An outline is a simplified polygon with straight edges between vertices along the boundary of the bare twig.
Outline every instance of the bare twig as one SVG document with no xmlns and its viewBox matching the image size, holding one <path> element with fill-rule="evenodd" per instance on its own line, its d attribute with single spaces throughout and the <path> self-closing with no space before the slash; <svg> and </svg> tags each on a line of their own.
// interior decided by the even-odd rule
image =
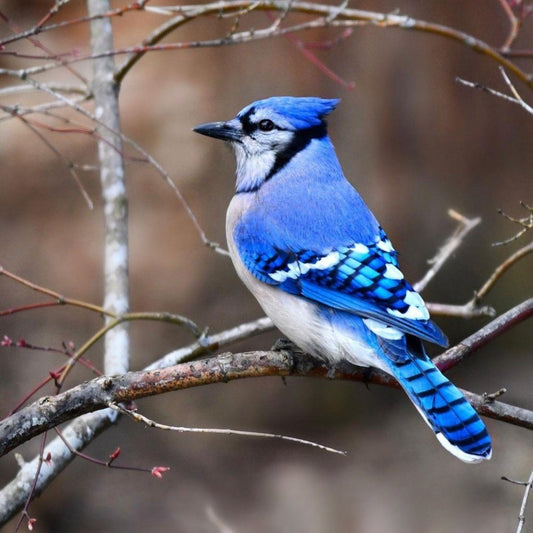
<svg viewBox="0 0 533 533">
<path fill-rule="evenodd" d="M 521 218 L 512 217 L 501 210 L 499 210 L 499 213 L 508 220 L 520 226 L 521 228 L 515 235 L 503 241 L 493 243 L 493 246 L 499 246 L 508 244 L 518 239 L 527 232 L 533 228 L 533 206 L 528 205 L 524 202 L 520 202 L 521 206 L 530 213 L 526 216 Z"/>
<path fill-rule="evenodd" d="M 515 41 L 518 36 L 521 24 L 521 19 L 515 15 L 510 4 L 507 0 L 499 0 L 499 2 L 506 15 L 508 19 L 510 24 L 510 28 L 509 33 L 505 41 L 502 46 L 502 51 L 508 52 L 511 47 Z"/>
<path fill-rule="evenodd" d="M 219 46 L 248 42 L 317 27 L 351 27 L 365 24 L 383 28 L 397 28 L 406 30 L 423 32 L 453 40 L 495 61 L 517 76 L 528 87 L 533 87 L 533 79 L 525 72 L 490 45 L 473 36 L 449 27 L 394 13 L 379 13 L 367 11 L 309 2 L 278 0 L 227 0 L 200 5 L 157 7 L 145 6 L 146 1 L 133 3 L 111 11 L 94 14 L 61 23 L 42 26 L 0 41 L 0 45 L 6 45 L 17 40 L 70 25 L 84 23 L 88 21 L 109 20 L 113 17 L 144 9 L 160 13 L 174 15 L 173 23 L 160 28 L 144 42 L 151 43 L 146 45 L 137 45 L 119 50 L 97 53 L 90 56 L 73 58 L 68 60 L 56 61 L 37 67 L 32 67 L 24 70 L 26 76 L 56 68 L 79 61 L 89 60 L 110 55 L 125 54 L 133 56 L 128 64 L 122 66 L 120 72 L 125 73 L 138 58 L 150 50 L 182 49 L 205 46 Z M 233 34 L 220 39 L 182 43 L 156 44 L 164 37 L 183 24 L 204 16 L 228 14 L 238 15 L 249 10 L 278 11 L 285 12 L 289 7 L 291 12 L 318 17 L 315 21 L 286 28 L 274 26 L 269 29 L 254 29 Z M 124 75 L 117 72 L 118 80 Z"/>
<path fill-rule="evenodd" d="M 277 439 L 318 448 L 327 452 L 343 455 L 346 455 L 347 452 L 326 446 L 315 442 L 288 436 L 281 434 L 237 430 L 225 428 L 201 428 L 174 426 L 159 423 L 152 420 L 137 412 L 125 408 L 117 404 L 111 402 L 107 405 L 121 414 L 126 415 L 136 421 L 144 424 L 150 427 L 167 431 L 171 431 L 193 433 L 202 433 L 239 436 L 274 439 Z"/>
<path fill-rule="evenodd" d="M 496 316 L 496 311 L 491 305 L 481 305 L 473 299 L 465 304 L 460 304 L 456 305 L 431 302 L 427 302 L 426 306 L 432 316 L 444 316 L 468 319 L 472 318 L 485 316 L 492 317 Z"/>
<path fill-rule="evenodd" d="M 501 264 L 495 270 L 481 288 L 476 293 L 472 302 L 475 306 L 481 299 L 485 297 L 502 275 L 512 266 L 528 254 L 533 252 L 533 242 L 531 242 L 514 253 Z"/>
<path fill-rule="evenodd" d="M 489 403 L 493 402 L 498 398 L 502 396 L 507 393 L 507 389 L 503 387 L 492 393 L 486 393 L 488 392 L 483 393 L 483 397 L 485 401 Z"/>
<path fill-rule="evenodd" d="M 533 84 L 533 80 L 518 67 L 486 43 L 468 34 L 446 26 L 429 22 L 418 20 L 408 16 L 394 13 L 381 13 L 347 8 L 339 9 L 339 7 L 308 2 L 292 1 L 290 7 L 292 12 L 323 17 L 321 24 L 336 27 L 361 25 L 363 23 L 383 28 L 397 28 L 407 30 L 425 32 L 456 41 L 476 52 L 487 56 L 515 74 L 524 83 L 531 88 Z M 242 0 L 228 0 L 215 2 L 203 5 L 200 12 L 197 5 L 183 6 L 169 6 L 153 8 L 146 5 L 145 10 L 152 10 L 160 13 L 164 11 L 170 15 L 178 13 L 183 17 L 195 18 L 201 16 L 229 13 L 244 8 L 253 4 L 255 10 L 265 10 L 269 11 L 286 9 L 288 1 L 272 0 L 264 0 L 257 2 Z M 275 33 L 265 35 L 258 32 L 242 32 L 234 35 L 231 44 L 238 42 L 246 42 L 256 34 L 256 38 L 264 38 L 279 34 L 279 28 L 275 28 Z M 328 22 L 328 16 L 335 19 Z"/>
<path fill-rule="evenodd" d="M 122 322 L 143 320 L 152 321 L 160 321 L 183 326 L 198 338 L 203 333 L 195 322 L 185 316 L 166 312 L 131 312 L 120 315 L 115 312 L 107 310 L 100 306 L 87 302 L 67 297 L 59 293 L 29 281 L 11 272 L 6 270 L 0 265 L 0 276 L 5 276 L 22 285 L 29 288 L 34 291 L 50 297 L 53 301 L 27 305 L 14 309 L 9 309 L 4 311 L 0 311 L 0 316 L 7 315 L 28 310 L 57 305 L 58 306 L 66 305 L 80 308 L 106 316 L 113 321 L 109 329 Z M 106 333 L 101 331 L 96 333 L 96 341 Z"/>
<path fill-rule="evenodd" d="M 519 524 L 517 528 L 517 533 L 521 533 L 522 530 L 525 523 L 525 513 L 529 494 L 533 486 L 533 471 L 532 471 L 529 478 L 525 488 L 519 514 Z"/>
<path fill-rule="evenodd" d="M 414 289 L 418 292 L 422 292 L 450 257 L 462 243 L 467 234 L 471 231 L 481 222 L 480 218 L 469 219 L 451 208 L 447 214 L 459 223 L 458 226 L 452 235 L 439 250 L 435 257 L 429 261 L 431 267 L 420 281 L 414 284 Z"/>
<path fill-rule="evenodd" d="M 509 478 L 505 476 L 502 476 L 502 480 L 515 484 L 525 486 L 524 493 L 520 508 L 519 514 L 518 525 L 515 533 L 521 533 L 523 529 L 525 522 L 526 517 L 525 513 L 527 505 L 527 501 L 531 490 L 533 486 L 533 470 L 527 482 L 514 480 Z"/>
<path fill-rule="evenodd" d="M 144 370 L 153 370 L 160 369 L 198 358 L 200 356 L 212 353 L 223 347 L 231 344 L 239 340 L 246 339 L 274 329 L 274 325 L 269 317 L 263 317 L 252 321 L 241 324 L 233 328 L 211 335 L 204 335 L 196 342 L 188 346 L 173 351 L 147 366 Z"/>
<path fill-rule="evenodd" d="M 52 442 L 47 445 L 41 453 L 21 467 L 14 479 L 0 490 L 0 526 L 4 524 L 23 508 L 27 499 L 30 495 L 34 498 L 40 494 L 61 471 L 65 469 L 75 457 L 64 444 L 60 438 L 56 437 Z M 100 433 L 112 425 L 117 420 L 117 413 L 109 409 L 87 414 L 71 422 L 62 432 L 63 437 L 68 440 L 70 446 L 78 450 L 82 449 L 95 439 Z M 42 457 L 52 456 L 53 461 L 42 463 Z M 34 480 L 37 480 L 34 489 L 33 486 Z"/>
<path fill-rule="evenodd" d="M 52 151 L 57 158 L 65 165 L 73 178 L 88 206 L 92 211 L 94 204 L 82 182 L 76 171 L 76 166 L 73 161 L 64 156 L 29 120 L 18 114 L 17 109 L 12 109 L 11 114 L 16 117 L 25 124 L 26 127 L 35 134 L 48 149 Z M 6 111 L 8 107 L 4 106 L 0 106 L 0 108 Z"/>
<path fill-rule="evenodd" d="M 464 304 L 460 305 L 454 305 L 435 303 L 428 303 L 427 306 L 432 315 L 438 315 L 453 316 L 465 318 L 472 318 L 478 316 L 495 316 L 496 312 L 491 306 L 481 306 L 480 302 L 489 292 L 508 269 L 530 253 L 533 252 L 533 241 L 517 251 L 496 268 L 479 290 L 475 291 L 471 300 Z"/>
<path fill-rule="evenodd" d="M 479 83 L 467 81 L 459 77 L 455 78 L 457 82 L 468 87 L 478 89 L 488 93 L 499 98 L 518 105 L 524 109 L 527 113 L 533 114 L 533 107 L 526 103 L 512 83 L 503 67 L 500 66 L 500 72 L 506 84 L 509 88 L 513 96 L 508 95 Z"/>
<path fill-rule="evenodd" d="M 6 270 L 0 265 L 0 276 L 5 276 L 22 285 L 27 287 L 32 290 L 45 295 L 53 299 L 55 304 L 60 305 L 69 305 L 82 308 L 102 314 L 115 317 L 116 315 L 110 311 L 106 311 L 103 307 L 86 302 L 66 297 L 52 290 L 29 281 L 13 273 Z"/>
</svg>

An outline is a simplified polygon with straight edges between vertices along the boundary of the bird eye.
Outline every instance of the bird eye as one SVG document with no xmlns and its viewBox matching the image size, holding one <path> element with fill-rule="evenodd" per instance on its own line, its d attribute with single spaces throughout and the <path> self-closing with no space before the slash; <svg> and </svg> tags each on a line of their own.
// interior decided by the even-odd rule
<svg viewBox="0 0 533 533">
<path fill-rule="evenodd" d="M 271 131 L 273 130 L 275 126 L 273 122 L 268 119 L 264 119 L 260 121 L 258 125 L 260 130 L 266 132 Z"/>
</svg>

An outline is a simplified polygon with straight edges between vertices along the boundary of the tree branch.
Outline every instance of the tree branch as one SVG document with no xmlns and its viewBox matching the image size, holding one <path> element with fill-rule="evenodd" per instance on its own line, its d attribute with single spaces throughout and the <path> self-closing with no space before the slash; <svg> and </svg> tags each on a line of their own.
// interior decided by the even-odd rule
<svg viewBox="0 0 533 533">
<path fill-rule="evenodd" d="M 469 233 L 481 222 L 481 218 L 470 219 L 462 215 L 453 209 L 448 209 L 448 215 L 459 223 L 458 227 L 449 239 L 442 246 L 434 257 L 428 261 L 431 267 L 420 281 L 414 284 L 413 288 L 418 292 L 422 292 L 439 271 L 445 263 L 455 252 Z"/>
<path fill-rule="evenodd" d="M 63 438 L 70 443 L 70 450 L 65 444 L 62 439 L 58 437 L 48 444 L 41 453 L 21 467 L 14 479 L 0 490 L 0 526 L 12 518 L 15 513 L 22 509 L 29 497 L 39 495 L 69 464 L 75 457 L 73 450 L 81 451 L 88 445 L 100 434 L 116 422 L 117 416 L 110 408 L 84 415 L 70 422 L 68 426 L 62 430 Z M 212 335 L 205 335 L 193 344 L 173 351 L 151 364 L 147 369 L 157 369 L 209 353 L 219 349 L 238 340 L 245 339 L 269 330 L 274 327 L 270 319 L 264 317 Z M 50 456 L 54 460 L 44 464 L 42 458 Z M 32 485 L 37 478 L 35 486 Z"/>
<path fill-rule="evenodd" d="M 114 65 L 114 57 L 103 57 L 92 62 L 94 78 L 92 84 L 96 107 L 95 114 L 102 124 L 97 126 L 99 137 L 98 146 L 105 221 L 104 308 L 112 310 L 116 314 L 120 315 L 129 311 L 129 279 L 128 266 L 129 260 L 128 237 L 128 201 L 125 180 L 124 163 L 122 155 L 122 144 L 120 136 L 110 133 L 121 131 L 118 98 L 119 86 L 113 79 Z M 129 325 L 126 321 L 106 333 L 104 361 L 106 373 L 113 374 L 127 372 L 129 365 Z M 90 23 L 92 52 L 97 55 L 114 49 L 112 26 L 110 18 L 95 18 Z M 88 0 L 89 16 L 96 16 L 110 10 L 109 0 Z M 111 319 L 106 316 L 106 323 Z M 65 375 L 69 368 L 67 364 Z"/>
<path fill-rule="evenodd" d="M 306 354 L 296 357 L 286 351 L 256 351 L 236 354 L 226 353 L 210 358 L 160 369 L 128 373 L 116 376 L 103 376 L 81 384 L 59 395 L 43 397 L 0 423 L 0 456 L 33 437 L 79 415 L 105 408 L 111 403 L 131 402 L 141 398 L 203 385 L 253 377 L 276 376 L 331 377 L 337 379 L 360 381 L 397 388 L 398 384 L 391 376 L 376 370 L 369 374 L 367 369 L 340 364 L 333 372 L 320 361 Z M 455 366 L 465 358 L 497 336 L 533 315 L 533 297 L 505 313 L 434 360 L 443 371 Z M 533 412 L 464 391 L 481 414 L 533 430 Z"/>
</svg>

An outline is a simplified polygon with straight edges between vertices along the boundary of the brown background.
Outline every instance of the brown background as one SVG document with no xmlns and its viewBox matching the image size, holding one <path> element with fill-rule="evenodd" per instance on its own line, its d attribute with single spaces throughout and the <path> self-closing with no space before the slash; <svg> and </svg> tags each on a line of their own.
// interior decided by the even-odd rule
<svg viewBox="0 0 533 533">
<path fill-rule="evenodd" d="M 455 226 L 445 213 L 451 207 L 468 216 L 482 216 L 483 222 L 423 294 L 426 300 L 460 304 L 467 301 L 497 265 L 520 245 L 494 248 L 490 243 L 509 237 L 516 229 L 496 213 L 498 208 L 522 217 L 519 201 L 533 202 L 532 118 L 516 106 L 454 83 L 456 75 L 505 90 L 495 63 L 465 47 L 434 36 L 400 30 L 359 27 L 348 40 L 317 55 L 339 75 L 357 84 L 352 92 L 327 78 L 284 38 L 225 48 L 151 53 L 126 78 L 121 93 L 122 130 L 154 156 L 178 183 L 210 239 L 224 244 L 224 213 L 233 191 L 234 156 L 220 144 L 191 133 L 197 123 L 229 118 L 251 101 L 274 94 L 311 95 L 343 98 L 330 120 L 330 133 L 346 174 L 364 196 L 400 252 L 402 268 L 410 280 L 421 279 L 431 258 Z M 486 421 L 494 441 L 494 460 L 479 466 L 466 466 L 443 451 L 403 394 L 396 391 L 347 383 L 297 379 L 259 379 L 201 388 L 138 402 L 143 413 L 164 423 L 202 427 L 223 427 L 290 434 L 350 451 L 346 458 L 283 442 L 231 437 L 161 433 L 124 420 L 90 446 L 86 452 L 104 459 L 119 445 L 122 451 L 119 463 L 141 466 L 167 465 L 172 468 L 161 481 L 141 473 L 103 469 L 77 459 L 30 508 L 41 531 L 216 531 L 209 509 L 235 531 L 384 532 L 515 531 L 522 489 L 499 480 L 502 475 L 525 480 L 532 468 L 532 439 L 527 431 L 490 420 Z M 0 121 L 0 262 L 6 269 L 72 297 L 98 303 L 102 300 L 102 214 L 97 173 L 88 171 L 81 176 L 97 207 L 89 211 L 64 165 L 19 122 Z M 129 163 L 132 310 L 163 310 L 184 314 L 215 332 L 261 316 L 261 310 L 236 278 L 229 260 L 205 248 L 171 190 L 147 164 Z M 506 401 L 531 409 L 531 336 L 526 323 L 500 338 L 450 374 L 456 385 L 481 393 L 507 387 Z M 498 2 L 433 1 L 359 2 L 353 7 L 389 12 L 398 7 L 402 13 L 452 26 L 499 46 L 509 28 Z M 0 319 L 0 333 L 50 347 L 72 340 L 78 347 L 100 326 L 100 318 L 83 311 L 63 308 L 36 311 Z M 63 360 L 58 355 L 7 348 L 0 350 L 1 408 L 3 414 Z M 169 325 L 135 323 L 132 327 L 132 369 L 140 369 L 170 350 L 191 342 L 190 336 Z M 531 261 L 526 260 L 509 271 L 486 301 L 501 313 L 532 293 Z M 116 46 L 137 44 L 163 17 L 139 13 L 115 21 Z M 95 163 L 95 144 L 85 135 L 46 134 L 74 162 Z M 89 51 L 87 27 L 81 25 L 39 37 L 56 51 Z M 209 19 L 189 24 L 168 41 L 224 36 L 232 22 Z M 0 7 L 25 29 L 45 13 L 42 2 L 3 2 Z M 0 309 L 38 301 L 39 296 L 0 278 Z M 453 344 L 478 328 L 487 320 L 438 319 Z M 277 335 L 272 333 L 232 346 L 234 350 L 269 347 Z M 0 481 L 5 484 L 18 469 L 12 453 L 0 461 Z M 523 29 L 517 48 L 533 48 L 531 21 Z M 338 31 L 301 34 L 304 41 L 331 39 Z M 4 98 L 3 103 L 43 101 L 42 95 Z M 19 450 L 28 460 L 39 450 L 37 439 Z M 18 68 L 32 64 L 4 56 L 3 67 Z M 101 364 L 100 344 L 90 352 L 91 361 Z M 74 82 L 64 71 L 50 75 L 66 83 Z M 253 14 L 254 26 L 267 24 L 264 14 Z M 74 379 L 89 379 L 89 373 L 79 370 Z M 65 10 L 65 18 L 77 13 L 74 5 Z M 531 91 L 517 84 L 531 104 Z M 90 75 L 89 63 L 76 67 Z M 521 61 L 522 68 L 531 70 L 532 62 Z"/>
</svg>

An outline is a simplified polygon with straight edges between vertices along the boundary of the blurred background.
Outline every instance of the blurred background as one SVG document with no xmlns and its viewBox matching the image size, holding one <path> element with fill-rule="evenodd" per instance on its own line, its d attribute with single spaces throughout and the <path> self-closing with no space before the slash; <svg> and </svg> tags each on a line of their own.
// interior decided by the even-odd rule
<svg viewBox="0 0 533 533">
<path fill-rule="evenodd" d="M 413 283 L 424 275 L 430 259 L 456 226 L 446 213 L 449 208 L 483 220 L 424 293 L 425 301 L 464 304 L 504 259 L 526 243 L 525 239 L 500 248 L 491 244 L 512 236 L 518 229 L 497 213 L 498 207 L 517 217 L 525 215 L 518 202 L 533 202 L 533 120 L 519 107 L 454 82 L 457 76 L 506 91 L 496 63 L 459 44 L 432 35 L 367 25 L 330 49 L 312 50 L 333 72 L 356 85 L 349 91 L 306 59 L 292 41 L 282 37 L 238 46 L 148 53 L 126 77 L 121 90 L 122 130 L 157 159 L 177 183 L 210 240 L 225 244 L 224 218 L 234 187 L 234 160 L 229 148 L 191 132 L 198 123 L 230 118 L 251 101 L 273 95 L 313 95 L 343 99 L 329 120 L 330 134 L 346 174 L 366 200 L 399 251 L 402 270 Z M 106 469 L 78 459 L 29 507 L 40 531 L 144 531 L 148 529 L 200 532 L 224 531 L 222 523 L 235 532 L 498 532 L 515 531 L 524 488 L 501 481 L 501 475 L 526 480 L 533 465 L 532 432 L 487 419 L 494 442 L 493 460 L 471 467 L 452 458 L 437 442 L 404 395 L 396 390 L 325 380 L 268 378 L 235 382 L 173 393 L 137 402 L 142 413 L 161 422 L 181 426 L 216 427 L 289 434 L 349 451 L 346 458 L 282 441 L 223 436 L 162 433 L 123 419 L 85 450 L 104 461 L 118 445 L 122 451 L 117 464 L 171 467 L 161 480 L 142 473 Z M 0 263 L 9 271 L 75 299 L 102 303 L 102 212 L 97 171 L 81 173 L 82 182 L 96 204 L 90 211 L 64 163 L 18 120 L 0 121 Z M 170 188 L 149 165 L 130 161 L 127 168 L 130 205 L 132 310 L 166 311 L 186 315 L 213 333 L 262 316 L 260 308 L 238 280 L 228 259 L 206 248 Z M 479 393 L 508 388 L 503 400 L 532 410 L 531 326 L 525 323 L 497 339 L 448 375 L 458 386 Z M 393 11 L 456 28 L 499 47 L 510 29 L 499 2 L 425 1 L 353 1 L 351 7 L 387 13 Z M 100 317 L 75 308 L 50 308 L 0 318 L 0 334 L 51 348 L 72 341 L 79 347 L 101 326 Z M 0 353 L 0 404 L 2 416 L 64 360 L 58 354 L 3 347 Z M 151 322 L 132 324 L 132 370 L 140 369 L 169 351 L 192 342 L 191 336 L 174 326 Z M 505 275 L 485 301 L 501 313 L 533 294 L 531 260 L 526 258 Z M 138 44 L 164 17 L 141 12 L 113 20 L 117 48 Z M 65 157 L 81 164 L 96 165 L 95 141 L 86 135 L 43 132 Z M 88 27 L 81 24 L 43 34 L 39 39 L 56 52 L 90 53 Z M 223 37 L 230 30 L 233 20 L 212 18 L 191 22 L 165 40 L 171 42 Z M 33 27 L 53 3 L 3 1 L 0 10 L 22 29 Z M 0 310 L 44 300 L 39 295 L 0 277 Z M 488 319 L 437 319 L 453 344 L 480 328 Z M 269 348 L 279 335 L 275 331 L 230 346 L 233 351 Z M 0 481 L 4 486 L 17 472 L 14 451 L 0 460 Z M 2 104 L 28 106 L 48 99 L 38 93 L 3 97 Z M 295 36 L 305 42 L 325 43 L 341 34 L 331 28 Z M 533 49 L 533 20 L 525 21 L 515 48 Z M 63 83 L 77 82 L 65 69 L 55 70 L 38 79 Z M 63 7 L 58 21 L 84 15 L 84 2 Z M 242 19 L 242 27 L 263 27 L 270 23 L 263 12 Z M 24 68 L 36 62 L 2 55 L 1 68 Z M 38 452 L 39 438 L 16 450 L 28 460 Z M 102 344 L 93 347 L 88 357 L 100 367 Z M 93 377 L 85 370 L 77 370 L 69 384 Z M 516 87 L 531 105 L 533 93 L 517 81 Z M 74 68 L 90 78 L 90 63 L 79 63 Z M 526 72 L 533 69 L 532 59 L 516 61 Z M 20 52 L 37 53 L 27 42 L 14 48 Z M 17 84 L 17 80 L 3 77 L 2 86 Z M 0 37 L 11 32 L 2 22 Z M 533 522 L 532 503 L 526 517 Z"/>
</svg>

